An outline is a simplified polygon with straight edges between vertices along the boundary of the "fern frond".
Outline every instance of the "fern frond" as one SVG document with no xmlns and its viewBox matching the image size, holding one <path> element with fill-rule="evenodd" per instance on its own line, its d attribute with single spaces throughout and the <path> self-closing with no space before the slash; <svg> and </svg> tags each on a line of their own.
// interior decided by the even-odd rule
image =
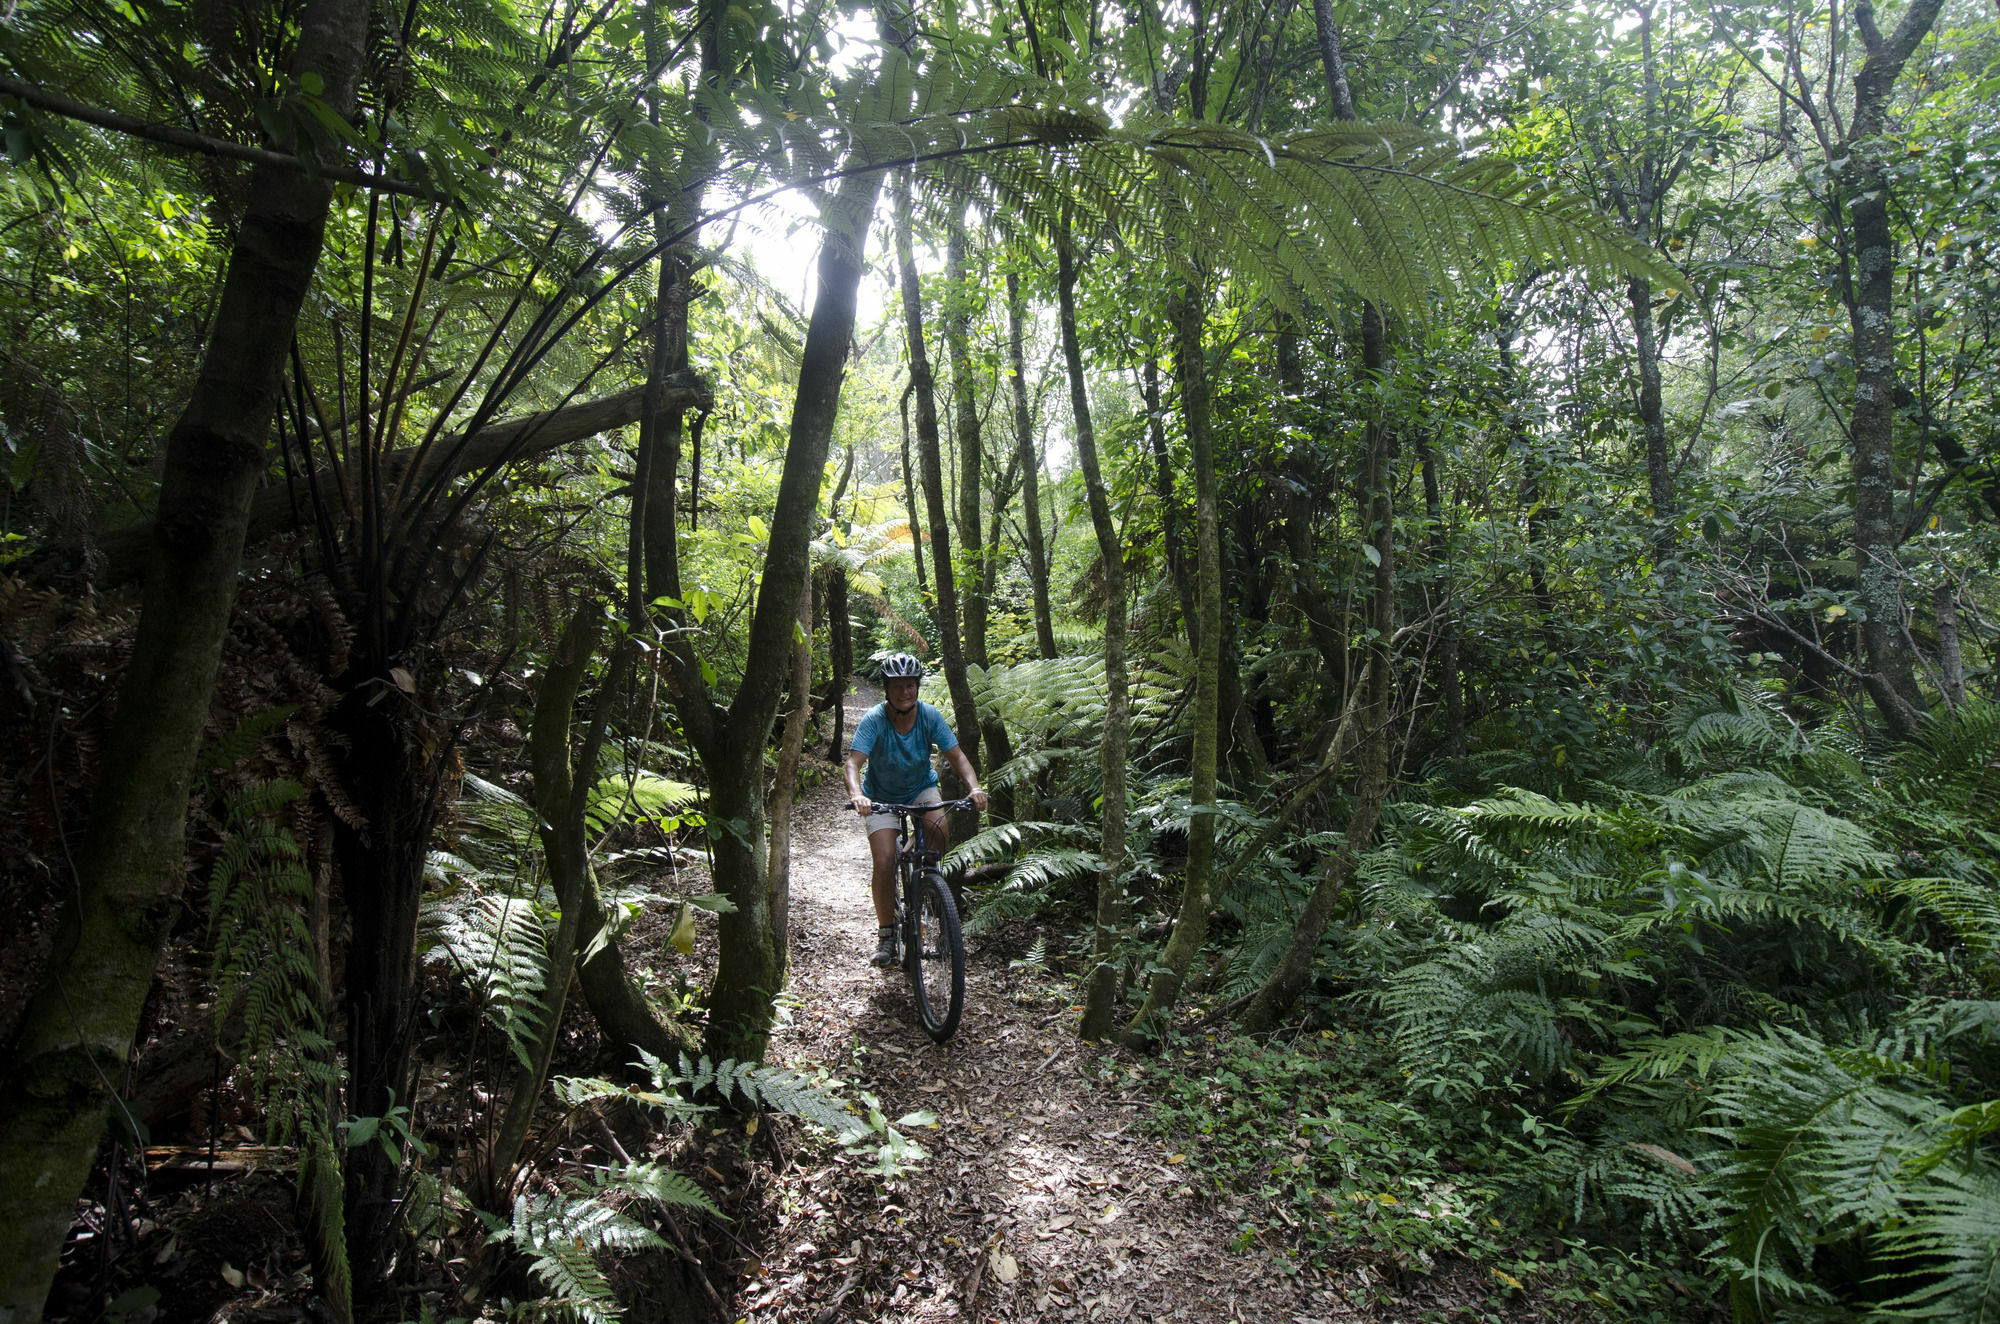
<svg viewBox="0 0 2000 1324">
<path fill-rule="evenodd" d="M 664 1206 L 694 1208 L 719 1218 L 723 1215 L 707 1194 L 688 1177 L 662 1165 L 648 1162 L 637 1162 L 600 1169 L 592 1179 L 599 1192 L 623 1194 L 647 1199 Z"/>
<path fill-rule="evenodd" d="M 1906 1201 L 1901 1224 L 1878 1240 L 1878 1247 L 1889 1256 L 1916 1260 L 1913 1268 L 1886 1276 L 1891 1280 L 1915 1281 L 1910 1292 L 1885 1304 L 1881 1312 L 1891 1318 L 1956 1321 L 1960 1324 L 1996 1324 L 2000 1319 L 2000 1172 L 1983 1163 L 1968 1170 L 1940 1169 Z"/>
</svg>

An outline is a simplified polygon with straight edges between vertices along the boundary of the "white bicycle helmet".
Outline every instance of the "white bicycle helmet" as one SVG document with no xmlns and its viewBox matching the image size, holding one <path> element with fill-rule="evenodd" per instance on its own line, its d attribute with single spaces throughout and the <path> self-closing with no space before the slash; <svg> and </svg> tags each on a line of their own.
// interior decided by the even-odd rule
<svg viewBox="0 0 2000 1324">
<path fill-rule="evenodd" d="M 912 655 L 904 652 L 898 652 L 887 655 L 881 662 L 881 674 L 884 680 L 899 678 L 911 678 L 921 680 L 924 675 L 924 668 L 920 661 Z"/>
</svg>

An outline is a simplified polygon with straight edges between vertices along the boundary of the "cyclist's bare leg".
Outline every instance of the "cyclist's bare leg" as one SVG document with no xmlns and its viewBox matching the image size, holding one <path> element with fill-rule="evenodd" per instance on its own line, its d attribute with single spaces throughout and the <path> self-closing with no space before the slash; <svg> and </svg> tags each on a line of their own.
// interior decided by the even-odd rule
<svg viewBox="0 0 2000 1324">
<path fill-rule="evenodd" d="M 886 929 L 894 924 L 895 888 L 896 828 L 886 828 L 869 833 L 869 843 L 872 861 L 871 892 L 879 926 Z"/>
<path fill-rule="evenodd" d="M 950 836 L 946 818 L 941 811 L 927 814 L 923 817 L 924 833 L 924 846 L 926 850 L 935 851 L 941 854 L 950 848 Z"/>
</svg>

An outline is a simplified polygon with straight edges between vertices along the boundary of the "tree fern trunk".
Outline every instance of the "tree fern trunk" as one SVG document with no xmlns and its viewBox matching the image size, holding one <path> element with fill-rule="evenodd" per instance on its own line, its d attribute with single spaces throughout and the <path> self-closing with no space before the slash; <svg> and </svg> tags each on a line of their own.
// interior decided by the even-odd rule
<svg viewBox="0 0 2000 1324">
<path fill-rule="evenodd" d="M 1209 891 L 1215 844 L 1221 632 L 1221 578 L 1219 524 L 1210 396 L 1203 342 L 1205 300 L 1199 287 L 1192 284 L 1175 295 L 1169 310 L 1176 334 L 1176 357 L 1196 492 L 1199 643 L 1194 701 L 1191 799 L 1193 803 L 1183 889 L 1174 927 L 1143 1002 L 1123 1033 L 1123 1041 L 1134 1048 L 1149 1045 L 1158 1035 L 1177 998 L 1189 968 L 1207 935 L 1210 901 Z"/>
</svg>

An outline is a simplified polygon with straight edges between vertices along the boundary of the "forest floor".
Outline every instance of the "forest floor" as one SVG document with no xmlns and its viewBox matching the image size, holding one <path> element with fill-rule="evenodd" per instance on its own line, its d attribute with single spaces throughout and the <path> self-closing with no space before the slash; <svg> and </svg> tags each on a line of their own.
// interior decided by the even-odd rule
<svg viewBox="0 0 2000 1324">
<path fill-rule="evenodd" d="M 891 1179 L 853 1155 L 796 1156 L 798 1167 L 782 1179 L 761 1250 L 732 1312 L 750 1324 L 829 1324 L 836 1320 L 1276 1321 L 1449 1318 L 1485 1295 L 1474 1274 L 1449 1268 L 1402 1283 L 1387 1307 L 1383 1280 L 1361 1264 L 1334 1271 L 1302 1266 L 1287 1249 L 1249 1231 L 1265 1220 L 1247 1197 L 1200 1187 L 1175 1144 L 1148 1124 L 1154 1107 L 1131 1058 L 1075 1039 L 1075 983 L 1023 958 L 1038 937 L 1060 939 L 1016 923 L 969 937 L 966 1006 L 956 1037 L 938 1046 L 922 1031 L 903 973 L 867 964 L 875 939 L 865 838 L 836 774 L 800 796 L 793 830 L 791 1019 L 772 1042 L 776 1060 L 834 1071 L 850 1098 L 872 1093 L 889 1120 L 920 1111 L 937 1115 L 936 1128 L 902 1128 L 928 1155 Z M 850 697 L 848 728 L 875 696 Z"/>
<path fill-rule="evenodd" d="M 1076 971 L 1063 969 L 1073 935 L 1048 918 L 1009 920 L 968 936 L 966 1004 L 957 1035 L 938 1046 L 921 1030 L 903 972 L 868 965 L 875 938 L 865 837 L 836 770 L 818 757 L 795 809 L 790 913 L 792 969 L 770 1055 L 868 1106 L 924 1151 L 885 1167 L 875 1142 L 841 1149 L 783 1119 L 763 1126 L 723 1112 L 672 1142 L 662 1157 L 708 1189 L 727 1216 L 672 1231 L 680 1256 L 629 1256 L 611 1272 L 632 1324 L 706 1317 L 736 1324 L 1057 1320 L 1258 1324 L 1485 1319 L 1524 1323 L 1604 1317 L 1523 1293 L 1498 1300 L 1490 1270 L 1446 1254 L 1423 1266 L 1320 1238 L 1309 1254 L 1285 1209 L 1213 1175 L 1202 1162 L 1205 1137 L 1175 1133 L 1160 1122 L 1164 1081 L 1224 1075 L 1228 1036 L 1191 1035 L 1167 1065 L 1077 1040 Z M 150 1151 L 151 1177 L 134 1191 L 83 1200 L 47 1318 L 186 1324 L 305 1319 L 312 1287 L 294 1220 L 284 1152 L 262 1147 L 244 1086 L 204 1090 L 185 1143 Z M 594 1022 L 576 997 L 571 999 L 558 1071 L 589 1071 L 602 1060 Z M 610 1163 L 617 1146 L 567 1119 L 543 1138 L 547 1158 Z M 677 965 L 665 946 L 672 915 L 648 911 L 626 937 L 626 950 L 642 967 Z M 421 1123 L 436 1136 L 478 1130 L 466 1103 L 432 1086 Z M 463 1030 L 442 1029 L 424 1047 L 427 1080 L 461 1063 Z M 681 977 L 697 988 L 714 965 L 711 927 Z M 455 1287 L 440 1279 L 412 1288 L 442 1318 Z M 506 1274 L 496 1296 L 536 1295 L 524 1273 Z M 846 730 L 879 697 L 866 689 L 849 697 Z M 202 1027 L 201 1014 L 172 998 L 172 1022 Z M 1258 1135 L 1290 1144 L 1287 1121 L 1275 1115 Z M 158 1305 L 128 1295 L 106 1313 L 100 1303 L 134 1287 Z M 707 879 L 682 873 L 676 888 L 698 892 Z M 709 1285 L 680 1269 L 699 1261 Z"/>
</svg>

